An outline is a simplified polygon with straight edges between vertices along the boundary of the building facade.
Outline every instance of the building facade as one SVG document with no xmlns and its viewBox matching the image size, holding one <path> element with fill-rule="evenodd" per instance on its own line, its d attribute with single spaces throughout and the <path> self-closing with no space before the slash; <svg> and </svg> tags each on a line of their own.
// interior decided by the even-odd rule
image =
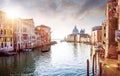
<svg viewBox="0 0 120 76">
<path fill-rule="evenodd" d="M 87 34 L 79 34 L 80 38 L 79 36 L 79 42 L 85 43 L 89 43 L 90 41 L 90 36 Z"/>
<path fill-rule="evenodd" d="M 44 42 L 42 42 L 43 44 L 44 45 L 50 44 L 51 40 L 51 28 L 47 26 L 43 25 L 40 25 L 41 35 L 42 36 L 41 39 L 43 40 L 40 40 Z"/>
<path fill-rule="evenodd" d="M 0 12 L 0 52 L 2 49 L 2 51 L 6 50 L 7 51 L 14 51 L 19 52 L 19 51 L 24 49 L 33 48 L 39 46 L 43 46 L 52 44 L 51 43 L 51 28 L 47 26 L 43 25 L 42 25 L 35 27 L 34 24 L 34 20 L 32 19 L 26 19 L 16 18 L 12 19 L 8 18 L 5 12 L 1 11 Z"/>
<path fill-rule="evenodd" d="M 67 37 L 66 41 L 71 42 L 80 42 L 80 41 L 79 38 L 80 40 L 80 35 L 78 34 L 69 34 Z"/>
<path fill-rule="evenodd" d="M 108 38 L 108 32 L 107 34 L 108 28 L 106 24 L 106 22 L 105 20 L 102 24 L 102 41 L 103 49 L 105 49 L 105 58 L 107 56 L 108 50 L 108 42 L 107 44 L 108 40 L 107 42 Z"/>
<path fill-rule="evenodd" d="M 0 11 L 0 49 L 5 49 L 7 51 L 12 51 L 14 47 L 13 44 L 13 25 L 10 19 L 6 17 L 6 13 L 2 11 Z"/>
<path fill-rule="evenodd" d="M 92 28 L 91 37 L 91 44 L 95 45 L 102 42 L 102 26 L 96 26 Z"/>
<path fill-rule="evenodd" d="M 106 53 L 106 57 L 109 57 L 109 55 L 114 54 L 116 55 L 116 53 L 115 53 L 117 49 L 114 49 L 113 51 L 112 47 L 114 47 L 112 46 L 117 47 L 117 42 L 115 40 L 115 30 L 119 29 L 118 28 L 118 21 L 117 8 L 116 10 L 117 4 L 117 0 L 110 0 L 106 5 L 106 9 L 105 13 L 106 17 L 106 51 L 105 49 Z"/>
<path fill-rule="evenodd" d="M 118 0 L 117 11 L 116 9 L 118 16 L 118 30 L 116 30 L 115 34 L 115 38 L 118 44 L 118 50 L 117 48 L 118 54 L 118 63 L 120 68 L 120 0 Z"/>
<path fill-rule="evenodd" d="M 51 41 L 51 28 L 47 26 L 43 25 L 38 25 L 40 26 L 35 27 L 36 41 L 37 46 L 40 46 L 49 45 Z"/>
<path fill-rule="evenodd" d="M 14 25 L 14 44 L 15 50 L 19 51 L 26 48 L 32 48 L 35 44 L 34 40 L 35 41 L 34 27 L 34 23 L 33 19 L 16 19 Z"/>
</svg>

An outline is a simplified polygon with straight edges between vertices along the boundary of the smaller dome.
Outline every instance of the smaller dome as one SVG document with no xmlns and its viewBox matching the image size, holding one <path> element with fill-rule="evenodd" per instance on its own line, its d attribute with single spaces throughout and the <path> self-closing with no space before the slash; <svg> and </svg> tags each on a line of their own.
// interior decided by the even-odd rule
<svg viewBox="0 0 120 76">
<path fill-rule="evenodd" d="M 85 29 L 81 29 L 80 32 L 80 34 L 85 34 Z"/>
</svg>

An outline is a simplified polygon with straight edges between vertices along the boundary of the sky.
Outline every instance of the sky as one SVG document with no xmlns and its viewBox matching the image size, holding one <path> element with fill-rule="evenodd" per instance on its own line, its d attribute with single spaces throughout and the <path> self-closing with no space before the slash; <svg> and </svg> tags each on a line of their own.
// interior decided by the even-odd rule
<svg viewBox="0 0 120 76">
<path fill-rule="evenodd" d="M 101 25 L 102 23 L 105 19 L 105 5 L 108 0 L 0 0 L 0 10 L 7 12 L 13 11 L 19 13 L 18 16 L 18 17 L 23 18 L 33 18 L 35 23 L 35 26 L 43 24 L 47 26 L 51 27 L 52 34 L 52 38 L 56 39 L 60 39 L 65 37 L 69 34 L 71 34 L 74 27 L 76 24 L 76 26 L 79 30 L 84 29 L 86 30 L 86 33 L 90 34 L 91 32 L 92 27 Z"/>
</svg>

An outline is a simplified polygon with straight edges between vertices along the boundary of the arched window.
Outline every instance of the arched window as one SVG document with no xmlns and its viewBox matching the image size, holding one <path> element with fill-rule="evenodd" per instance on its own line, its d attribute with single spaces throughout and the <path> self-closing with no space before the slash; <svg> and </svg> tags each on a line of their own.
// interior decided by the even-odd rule
<svg viewBox="0 0 120 76">
<path fill-rule="evenodd" d="M 12 39 L 11 37 L 11 41 L 12 43 Z"/>
<path fill-rule="evenodd" d="M 1 28 L 0 33 L 1 34 L 3 34 L 3 30 Z"/>
<path fill-rule="evenodd" d="M 4 35 L 6 35 L 6 29 L 4 29 Z"/>
<path fill-rule="evenodd" d="M 5 40 L 6 43 L 6 38 L 4 38 Z"/>
<path fill-rule="evenodd" d="M 1 48 L 3 48 L 3 43 L 1 43 Z"/>
<path fill-rule="evenodd" d="M 5 42 L 5 46 L 6 48 L 6 44 Z"/>
<path fill-rule="evenodd" d="M 10 30 L 10 34 L 12 35 L 12 30 Z"/>
</svg>

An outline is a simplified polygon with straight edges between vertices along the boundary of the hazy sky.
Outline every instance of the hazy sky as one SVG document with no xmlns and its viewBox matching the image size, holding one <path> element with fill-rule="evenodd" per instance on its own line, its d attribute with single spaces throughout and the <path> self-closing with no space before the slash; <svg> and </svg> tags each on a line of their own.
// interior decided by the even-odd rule
<svg viewBox="0 0 120 76">
<path fill-rule="evenodd" d="M 90 33 L 91 31 L 91 27 L 99 25 L 101 25 L 101 24 L 105 19 L 104 10 L 105 12 L 105 5 L 108 0 L 0 0 L 0 10 L 6 11 L 8 10 L 15 11 L 19 12 L 19 17 L 22 18 L 33 18 L 35 23 L 35 26 L 42 24 L 44 24 L 51 27 L 52 31 L 52 38 L 63 38 L 68 34 L 72 33 L 72 31 L 75 25 L 78 27 L 79 31 L 80 31 L 81 27 L 82 28 L 86 30 L 86 33 Z"/>
</svg>

